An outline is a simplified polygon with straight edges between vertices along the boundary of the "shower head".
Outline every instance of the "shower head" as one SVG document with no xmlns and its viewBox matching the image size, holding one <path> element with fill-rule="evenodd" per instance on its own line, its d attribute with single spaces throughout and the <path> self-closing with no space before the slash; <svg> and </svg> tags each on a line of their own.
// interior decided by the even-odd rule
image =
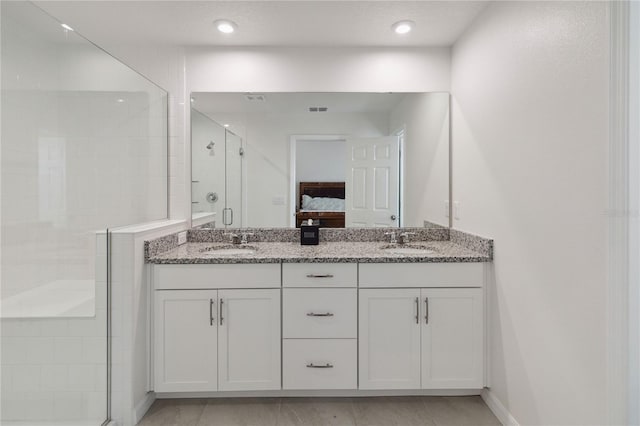
<svg viewBox="0 0 640 426">
<path fill-rule="evenodd" d="M 206 147 L 206 149 L 212 150 L 215 144 L 212 140 Z"/>
</svg>

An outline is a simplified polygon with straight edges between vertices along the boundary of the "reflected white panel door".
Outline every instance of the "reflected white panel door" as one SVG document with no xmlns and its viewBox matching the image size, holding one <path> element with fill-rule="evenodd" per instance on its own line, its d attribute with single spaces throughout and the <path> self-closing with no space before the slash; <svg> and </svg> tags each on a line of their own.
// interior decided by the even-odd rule
<svg viewBox="0 0 640 426">
<path fill-rule="evenodd" d="M 359 389 L 420 389 L 420 337 L 419 305 L 420 289 L 361 289 L 359 297 Z"/>
<path fill-rule="evenodd" d="M 171 291 L 155 291 L 155 316 L 154 353 L 155 383 L 154 390 L 158 392 L 191 391 L 217 391 L 217 321 L 215 309 L 217 297 L 217 290 L 171 290 Z"/>
<path fill-rule="evenodd" d="M 459 288 L 457 289 L 422 289 L 421 297 L 422 319 L 422 387 L 426 389 L 468 388 L 479 389 L 483 387 L 483 311 L 482 288 Z"/>
<path fill-rule="evenodd" d="M 375 138 L 347 138 L 347 167 L 345 187 L 345 227 L 389 227 L 398 226 L 399 200 L 399 138 L 394 136 Z"/>
<path fill-rule="evenodd" d="M 266 290 L 219 290 L 219 390 L 261 390 L 281 388 L 280 289 L 268 289 Z"/>
</svg>

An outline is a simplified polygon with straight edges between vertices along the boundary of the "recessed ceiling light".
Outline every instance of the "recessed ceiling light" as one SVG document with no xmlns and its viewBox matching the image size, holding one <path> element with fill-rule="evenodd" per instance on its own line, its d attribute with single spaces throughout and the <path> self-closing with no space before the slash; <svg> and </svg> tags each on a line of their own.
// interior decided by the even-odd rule
<svg viewBox="0 0 640 426">
<path fill-rule="evenodd" d="M 74 29 L 68 25 L 63 23 L 62 25 L 61 23 L 61 27 L 68 31 L 74 31 Z"/>
<path fill-rule="evenodd" d="M 231 125 L 227 124 L 222 125 L 226 128 L 227 128 Z"/>
<path fill-rule="evenodd" d="M 124 103 L 125 101 L 124 99 L 120 98 L 116 100 L 118 101 L 116 102 L 120 103 Z"/>
<path fill-rule="evenodd" d="M 222 20 L 218 20 L 214 21 L 214 24 L 218 31 L 219 31 L 226 34 L 234 33 L 237 28 L 237 24 L 229 20 L 220 19 Z"/>
<path fill-rule="evenodd" d="M 407 20 L 402 20 L 404 21 L 399 21 L 393 24 L 392 27 L 393 31 L 397 33 L 398 34 L 405 34 L 410 32 L 413 28 L 415 24 L 413 21 Z"/>
</svg>

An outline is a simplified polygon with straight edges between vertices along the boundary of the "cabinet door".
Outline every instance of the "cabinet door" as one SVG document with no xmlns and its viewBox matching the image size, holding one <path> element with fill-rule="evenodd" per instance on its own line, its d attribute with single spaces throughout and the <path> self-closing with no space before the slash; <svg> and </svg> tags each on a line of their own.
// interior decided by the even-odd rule
<svg viewBox="0 0 640 426">
<path fill-rule="evenodd" d="M 156 392 L 193 391 L 217 391 L 217 329 L 216 306 L 217 292 L 213 290 L 171 290 L 171 291 L 155 291 L 154 375 Z"/>
<path fill-rule="evenodd" d="M 269 289 L 267 290 L 219 290 L 219 390 L 260 390 L 281 388 L 280 289 Z"/>
<path fill-rule="evenodd" d="M 359 389 L 420 389 L 420 341 L 419 306 L 420 289 L 362 289 L 359 293 Z"/>
<path fill-rule="evenodd" d="M 423 389 L 471 388 L 478 389 L 483 387 L 483 309 L 482 290 L 478 288 L 438 289 L 422 289 L 421 299 L 422 317 L 422 385 Z"/>
</svg>

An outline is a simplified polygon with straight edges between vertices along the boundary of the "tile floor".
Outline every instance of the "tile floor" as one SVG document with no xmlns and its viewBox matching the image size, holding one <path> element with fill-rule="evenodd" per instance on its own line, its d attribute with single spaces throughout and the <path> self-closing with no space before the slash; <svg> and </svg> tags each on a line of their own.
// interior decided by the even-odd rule
<svg viewBox="0 0 640 426">
<path fill-rule="evenodd" d="M 499 421 L 491 412 L 479 396 L 467 397 L 388 397 L 344 398 L 235 398 L 213 399 L 185 399 L 157 400 L 139 424 L 143 426 L 290 426 L 296 425 L 321 426 L 327 425 L 336 426 L 395 426 L 440 425 L 457 426 L 501 425 Z"/>
</svg>

